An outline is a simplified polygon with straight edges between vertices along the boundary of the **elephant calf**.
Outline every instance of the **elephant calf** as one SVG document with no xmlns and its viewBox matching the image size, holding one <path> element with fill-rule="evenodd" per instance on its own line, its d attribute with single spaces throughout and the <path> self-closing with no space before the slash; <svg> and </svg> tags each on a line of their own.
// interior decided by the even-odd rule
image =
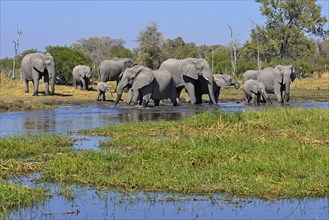
<svg viewBox="0 0 329 220">
<path fill-rule="evenodd" d="M 265 85 L 260 81 L 252 79 L 250 79 L 243 83 L 243 92 L 245 100 L 248 103 L 257 103 L 257 105 L 259 105 L 261 97 L 266 101 L 270 101 L 269 100 L 265 90 Z"/>
<path fill-rule="evenodd" d="M 110 87 L 106 84 L 108 83 L 103 82 L 99 82 L 97 85 L 97 89 L 98 93 L 97 101 L 106 101 L 106 99 L 105 95 L 106 91 L 110 91 L 110 92 L 112 96 L 112 93 Z"/>
<path fill-rule="evenodd" d="M 90 79 L 91 78 L 93 74 L 90 67 L 85 65 L 79 65 L 74 67 L 72 72 L 73 80 L 76 87 L 79 82 L 81 86 L 81 89 L 86 90 L 88 90 L 88 86 Z"/>
</svg>

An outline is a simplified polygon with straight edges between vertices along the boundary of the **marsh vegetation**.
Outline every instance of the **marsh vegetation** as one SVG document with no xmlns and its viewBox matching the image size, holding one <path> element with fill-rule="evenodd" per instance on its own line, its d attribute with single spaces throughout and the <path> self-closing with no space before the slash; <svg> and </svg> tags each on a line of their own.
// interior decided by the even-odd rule
<svg viewBox="0 0 329 220">
<path fill-rule="evenodd" d="M 234 195 L 254 196 L 265 199 L 318 197 L 327 196 L 329 191 L 329 151 L 328 144 L 329 130 L 328 123 L 323 123 L 329 120 L 328 110 L 279 107 L 268 111 L 227 113 L 221 112 L 214 113 L 208 112 L 196 114 L 189 118 L 179 121 L 137 123 L 112 126 L 101 129 L 84 130 L 79 133 L 94 135 L 110 136 L 113 140 L 101 142 L 100 151 L 72 149 L 73 141 L 66 137 L 56 136 L 32 135 L 0 138 L 1 178 L 0 208 L 2 212 L 26 206 L 30 206 L 35 202 L 44 200 L 48 189 L 40 188 L 30 188 L 10 180 L 35 173 L 40 174 L 37 181 L 88 186 L 101 190 L 110 189 L 126 192 L 163 192 L 205 194 L 224 193 Z"/>
</svg>

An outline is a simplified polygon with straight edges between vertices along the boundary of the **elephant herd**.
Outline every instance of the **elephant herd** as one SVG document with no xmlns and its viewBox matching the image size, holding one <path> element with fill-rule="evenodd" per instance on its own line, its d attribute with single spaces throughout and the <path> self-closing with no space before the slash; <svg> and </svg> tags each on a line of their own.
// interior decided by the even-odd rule
<svg viewBox="0 0 329 220">
<path fill-rule="evenodd" d="M 209 104 L 218 103 L 221 88 L 227 88 L 233 85 L 236 89 L 240 88 L 240 83 L 228 74 L 213 74 L 207 61 L 201 58 L 169 59 L 163 62 L 158 70 L 152 70 L 144 66 L 135 64 L 131 58 L 115 58 L 102 61 L 99 65 L 99 77 L 100 81 L 97 85 L 98 94 L 97 101 L 104 101 L 106 91 L 110 90 L 107 81 L 117 81 L 116 89 L 117 97 L 115 101 L 115 106 L 117 106 L 122 97 L 123 92 L 128 92 L 128 104 L 148 106 L 150 100 L 153 99 L 155 107 L 159 105 L 160 100 L 169 99 L 175 107 L 176 106 L 182 90 L 186 90 L 189 102 L 193 104 L 202 104 L 202 95 L 206 94 L 209 95 Z M 294 67 L 278 65 L 274 68 L 266 68 L 260 71 L 250 70 L 243 74 L 244 80 L 243 91 L 244 97 L 246 102 L 270 102 L 266 93 L 273 93 L 276 95 L 278 102 L 289 101 L 290 84 L 295 78 Z M 38 95 L 38 81 L 43 78 L 45 86 L 45 95 L 54 94 L 55 74 L 55 69 L 54 58 L 49 54 L 33 53 L 25 56 L 22 61 L 21 70 L 21 75 L 26 87 L 25 92 L 29 92 L 28 85 L 28 81 L 33 81 L 34 87 L 34 95 Z M 72 75 L 75 86 L 80 83 L 81 89 L 88 90 L 89 81 L 93 74 L 92 70 L 89 66 L 83 65 L 79 65 L 73 68 Z M 51 82 L 51 92 L 49 92 L 49 82 Z"/>
</svg>

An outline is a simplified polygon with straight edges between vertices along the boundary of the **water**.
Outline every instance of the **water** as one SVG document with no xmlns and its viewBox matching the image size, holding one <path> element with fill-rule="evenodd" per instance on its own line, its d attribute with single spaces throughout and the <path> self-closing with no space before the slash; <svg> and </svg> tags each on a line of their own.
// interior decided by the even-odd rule
<svg viewBox="0 0 329 220">
<path fill-rule="evenodd" d="M 38 176 L 36 173 L 34 177 L 22 178 L 15 180 L 23 184 L 41 187 L 45 187 L 51 190 L 53 196 L 49 198 L 43 203 L 38 204 L 31 208 L 22 209 L 10 214 L 9 218 L 20 219 L 265 219 L 328 219 L 328 198 L 322 198 L 314 199 L 265 201 L 253 198 L 243 198 L 225 195 L 207 195 L 209 196 L 154 193 L 119 193 L 115 191 L 97 191 L 94 189 L 75 186 L 61 186 L 48 183 L 32 183 L 31 181 Z M 63 192 L 68 192 L 65 197 Z"/>
<path fill-rule="evenodd" d="M 241 103 L 236 103 L 229 102 L 221 103 L 216 106 L 211 106 L 207 104 L 197 105 L 184 104 L 176 107 L 168 105 L 148 108 L 147 109 L 130 107 L 125 106 L 116 108 L 103 105 L 89 105 L 61 106 L 53 110 L 49 110 L 30 112 L 14 112 L 0 113 L 0 137 L 29 134 L 69 134 L 82 129 L 100 128 L 120 123 L 126 123 L 147 121 L 168 120 L 177 120 L 182 119 L 199 112 L 210 111 L 220 111 L 231 112 L 263 109 L 276 107 L 273 105 L 252 106 Z M 318 108 L 329 108 L 329 102 L 324 102 L 320 103 L 316 102 L 298 102 L 294 103 L 289 103 L 289 106 L 295 107 Z"/>
<path fill-rule="evenodd" d="M 18 179 L 23 184 L 27 184 L 34 187 L 44 185 L 52 191 L 52 197 L 47 199 L 44 203 L 38 204 L 31 208 L 21 209 L 10 214 L 9 218 L 20 219 L 168 219 L 275 219 L 329 219 L 329 197 L 313 199 L 266 201 L 250 198 L 244 199 L 222 195 L 212 195 L 211 197 L 196 195 L 180 195 L 147 193 L 123 194 L 113 191 L 96 192 L 95 189 L 82 188 L 77 186 L 68 186 L 73 195 L 70 199 L 59 194 L 60 186 L 46 183 L 37 183 L 30 181 L 36 177 Z M 146 121 L 169 120 L 179 120 L 190 116 L 195 113 L 207 111 L 223 111 L 230 112 L 267 109 L 275 107 L 274 105 L 252 106 L 241 103 L 234 103 L 226 102 L 216 106 L 202 105 L 192 105 L 186 104 L 175 107 L 169 105 L 143 109 L 121 106 L 117 108 L 101 105 L 60 106 L 56 109 L 32 112 L 16 112 L 0 113 L 0 137 L 30 134 L 54 134 L 67 135 L 75 140 L 74 148 L 78 150 L 91 149 L 98 150 L 99 141 L 111 140 L 111 137 L 94 137 L 75 134 L 75 132 L 82 129 L 99 128 L 120 123 L 126 123 Z M 292 107 L 319 108 L 329 108 L 329 102 L 316 103 L 308 102 L 288 103 Z M 172 201 L 172 197 L 177 198 Z"/>
</svg>

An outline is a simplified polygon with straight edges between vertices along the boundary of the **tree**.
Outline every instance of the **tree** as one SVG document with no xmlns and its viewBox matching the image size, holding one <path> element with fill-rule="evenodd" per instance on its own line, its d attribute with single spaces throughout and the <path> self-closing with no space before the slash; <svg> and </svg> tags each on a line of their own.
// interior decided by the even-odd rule
<svg viewBox="0 0 329 220">
<path fill-rule="evenodd" d="M 15 70 L 16 60 L 18 55 L 19 43 L 20 37 L 22 33 L 21 29 L 20 31 L 18 26 L 17 25 L 17 40 L 12 42 L 14 43 L 14 49 L 15 55 L 13 59 L 13 64 L 12 75 L 12 79 L 16 78 L 15 77 Z"/>
<path fill-rule="evenodd" d="M 256 2 L 261 4 L 260 9 L 262 15 L 266 17 L 265 27 L 256 26 L 256 35 L 251 37 L 262 36 L 259 39 L 259 43 L 265 45 L 266 43 L 270 43 L 274 50 L 274 55 L 278 55 L 281 57 L 295 58 L 291 52 L 291 51 L 297 43 L 301 41 L 305 42 L 305 33 L 323 38 L 329 35 L 329 31 L 324 29 L 324 26 L 327 21 L 326 17 L 321 15 L 321 6 L 316 4 L 314 0 L 301 1 L 291 0 L 256 0 Z M 267 39 L 264 43 L 263 38 Z M 268 41 L 273 40 L 273 43 Z"/>
<path fill-rule="evenodd" d="M 151 23 L 151 24 L 145 27 L 139 34 L 136 41 L 137 41 L 139 45 L 137 49 L 136 47 L 136 51 L 138 54 L 138 62 L 143 65 L 152 69 L 158 69 L 163 61 L 167 58 L 165 55 L 164 51 L 165 45 L 165 40 L 161 32 L 158 31 L 158 27 L 156 23 Z"/>
<path fill-rule="evenodd" d="M 71 46 L 72 48 L 84 51 L 87 54 L 94 60 L 94 64 L 95 66 L 99 64 L 100 62 L 104 60 L 109 59 L 116 57 L 121 57 L 134 58 L 134 54 L 131 50 L 127 49 L 124 47 L 125 41 L 121 39 L 112 39 L 109 37 L 92 37 L 87 39 L 83 38 L 82 38 L 75 43 Z"/>
<path fill-rule="evenodd" d="M 240 44 L 240 40 L 237 38 L 233 36 L 233 31 L 230 25 L 226 25 L 229 27 L 230 31 L 230 45 L 231 57 L 232 73 L 234 77 L 236 75 L 237 63 L 238 56 L 239 56 L 241 51 Z"/>
<path fill-rule="evenodd" d="M 56 77 L 58 77 L 58 84 L 67 85 L 71 85 L 73 84 L 72 73 L 73 68 L 77 65 L 88 65 L 92 67 L 93 63 L 93 62 L 89 55 L 88 55 L 84 52 L 80 50 L 74 49 L 64 46 L 65 47 L 59 46 L 46 46 L 46 51 L 51 54 L 54 58 L 55 62 L 55 65 Z"/>
</svg>

